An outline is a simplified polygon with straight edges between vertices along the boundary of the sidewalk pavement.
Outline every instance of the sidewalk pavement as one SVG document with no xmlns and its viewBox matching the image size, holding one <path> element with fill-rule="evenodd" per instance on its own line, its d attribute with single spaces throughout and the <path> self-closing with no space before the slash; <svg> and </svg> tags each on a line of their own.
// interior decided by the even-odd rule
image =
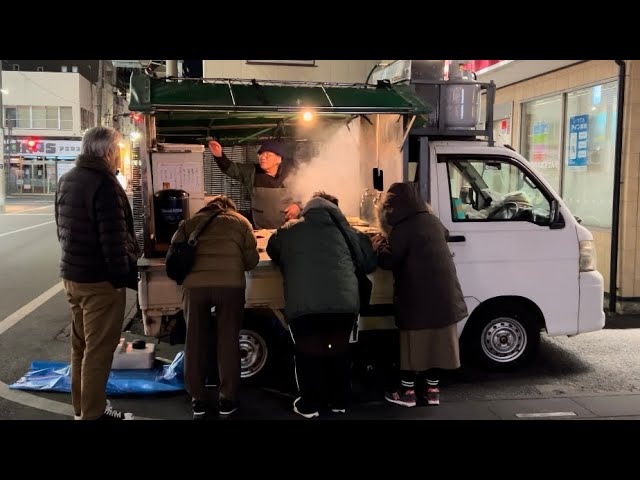
<svg viewBox="0 0 640 480">
<path fill-rule="evenodd" d="M 447 401 L 446 389 L 442 389 L 440 406 L 420 406 L 408 408 L 390 404 L 383 399 L 353 404 L 346 414 L 335 414 L 325 410 L 320 412 L 319 420 L 541 420 L 640 420 L 640 393 L 616 393 L 563 396 L 544 395 L 538 398 L 506 398 L 494 400 L 473 400 Z M 242 392 L 240 409 L 234 417 L 239 420 L 307 420 L 292 412 L 294 396 L 268 390 L 248 387 Z M 132 412 L 136 415 L 150 419 L 191 420 L 190 400 L 186 393 L 168 398 L 157 397 L 151 402 L 147 399 L 114 399 L 119 409 Z"/>
<path fill-rule="evenodd" d="M 459 388 L 443 385 L 440 405 L 409 408 L 392 405 L 385 401 L 381 392 L 354 390 L 354 403 L 345 416 L 322 412 L 319 419 L 374 420 L 575 420 L 615 419 L 620 420 L 640 420 L 640 391 L 629 391 L 615 392 L 609 391 L 593 392 L 567 391 L 559 387 L 549 387 L 536 396 L 495 398 L 487 399 L 462 395 Z M 304 419 L 292 412 L 293 393 L 243 386 L 241 408 L 236 418 L 247 420 L 287 420 Z M 166 397 L 154 397 L 153 403 L 139 398 L 119 399 L 117 407 L 147 418 L 158 419 L 191 420 L 190 400 L 186 392 Z M 608 315 L 606 329 L 640 328 L 640 315 Z M 163 343 L 160 348 L 162 356 L 170 360 L 184 345 L 169 346 Z M 129 337 L 142 338 L 136 335 L 129 332 Z"/>
<path fill-rule="evenodd" d="M 607 312 L 606 314 L 605 329 L 619 329 L 636 328 L 640 328 L 640 314 L 611 314 Z"/>
</svg>

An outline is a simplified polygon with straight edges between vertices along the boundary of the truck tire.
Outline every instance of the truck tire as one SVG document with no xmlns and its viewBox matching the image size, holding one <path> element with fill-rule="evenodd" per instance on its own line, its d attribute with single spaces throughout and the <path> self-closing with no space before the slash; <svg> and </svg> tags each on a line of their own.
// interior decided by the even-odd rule
<svg viewBox="0 0 640 480">
<path fill-rule="evenodd" d="M 497 371 L 510 371 L 518 369 L 526 364 L 534 357 L 538 350 L 540 341 L 540 325 L 535 315 L 523 308 L 506 307 L 489 309 L 478 316 L 470 319 L 471 323 L 465 326 L 461 341 L 463 360 L 471 360 L 472 363 L 481 365 L 487 369 Z"/>
<path fill-rule="evenodd" d="M 292 368 L 293 363 L 290 357 L 292 352 L 291 341 L 287 331 L 280 325 L 277 319 L 251 315 L 247 313 L 239 337 L 241 360 L 241 380 L 246 384 L 272 387 L 276 388 L 281 385 L 288 384 L 293 375 Z"/>
</svg>

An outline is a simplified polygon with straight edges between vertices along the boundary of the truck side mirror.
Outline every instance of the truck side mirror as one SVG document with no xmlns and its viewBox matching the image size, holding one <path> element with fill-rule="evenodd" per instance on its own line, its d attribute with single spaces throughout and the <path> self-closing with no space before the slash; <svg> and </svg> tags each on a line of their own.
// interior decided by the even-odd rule
<svg viewBox="0 0 640 480">
<path fill-rule="evenodd" d="M 557 217 L 558 209 L 558 204 L 557 200 L 553 199 L 551 202 L 550 206 L 549 221 L 550 224 L 553 224 Z"/>
<path fill-rule="evenodd" d="M 559 206 L 559 202 L 555 199 L 553 199 L 550 206 L 550 213 L 549 217 L 550 221 L 549 226 L 550 229 L 560 229 L 565 226 L 565 222 L 560 213 Z"/>
</svg>

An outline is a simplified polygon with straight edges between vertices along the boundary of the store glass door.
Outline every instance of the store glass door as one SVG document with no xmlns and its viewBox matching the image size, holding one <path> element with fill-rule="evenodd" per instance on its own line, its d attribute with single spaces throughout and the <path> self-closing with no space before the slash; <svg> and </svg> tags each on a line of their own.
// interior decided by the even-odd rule
<svg viewBox="0 0 640 480">
<path fill-rule="evenodd" d="M 22 176 L 21 189 L 21 193 L 28 194 L 33 193 L 34 189 L 34 174 L 32 161 L 25 159 L 21 167 Z"/>
<path fill-rule="evenodd" d="M 51 194 L 55 193 L 57 184 L 56 168 L 56 164 L 55 157 L 47 157 L 45 161 L 45 165 L 46 167 L 45 171 L 46 177 L 46 193 Z"/>
<path fill-rule="evenodd" d="M 27 159 L 23 159 L 22 170 L 23 184 L 21 193 L 29 194 L 50 194 L 55 192 L 57 179 L 56 172 L 55 158 L 37 157 L 39 158 Z"/>
</svg>

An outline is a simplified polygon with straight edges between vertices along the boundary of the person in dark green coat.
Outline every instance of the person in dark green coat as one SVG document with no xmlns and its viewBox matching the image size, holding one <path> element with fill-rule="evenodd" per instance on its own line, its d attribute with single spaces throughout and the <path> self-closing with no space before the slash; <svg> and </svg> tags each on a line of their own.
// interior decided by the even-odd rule
<svg viewBox="0 0 640 480">
<path fill-rule="evenodd" d="M 267 248 L 268 255 L 281 268 L 284 284 L 285 314 L 295 345 L 296 375 L 300 396 L 294 402 L 293 411 L 307 418 L 317 417 L 321 407 L 328 406 L 335 413 L 345 413 L 350 393 L 350 372 L 349 337 L 357 319 L 360 306 L 358 284 L 355 272 L 356 262 L 366 274 L 375 270 L 377 261 L 369 237 L 351 227 L 338 207 L 338 199 L 319 191 L 305 206 L 301 219 L 289 222 L 280 228 L 270 237 Z M 355 253 L 355 263 L 341 230 L 343 229 Z"/>
<path fill-rule="evenodd" d="M 211 139 L 208 144 L 215 161 L 221 170 L 229 177 L 238 181 L 251 190 L 252 221 L 256 229 L 274 229 L 280 227 L 287 221 L 299 217 L 301 206 L 300 201 L 295 201 L 288 187 L 287 181 L 293 172 L 291 163 L 282 161 L 286 150 L 284 144 L 273 139 L 264 141 L 258 151 L 258 164 L 233 162 L 223 153 L 221 144 Z"/>
</svg>

